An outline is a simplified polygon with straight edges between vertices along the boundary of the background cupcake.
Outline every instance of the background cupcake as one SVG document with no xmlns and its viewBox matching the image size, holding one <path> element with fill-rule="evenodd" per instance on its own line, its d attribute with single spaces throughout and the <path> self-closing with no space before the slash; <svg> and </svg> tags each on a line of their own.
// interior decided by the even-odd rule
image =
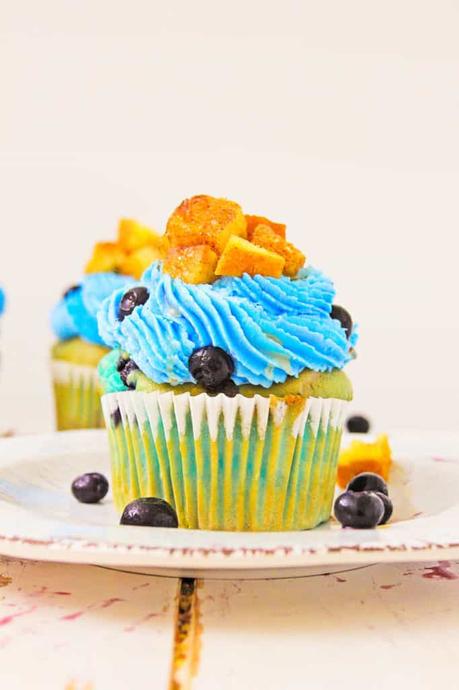
<svg viewBox="0 0 459 690">
<path fill-rule="evenodd" d="M 120 221 L 117 243 L 97 243 L 92 256 L 85 269 L 85 274 L 81 281 L 68 289 L 52 311 L 51 318 L 52 329 L 58 340 L 54 345 L 51 352 L 57 428 L 61 430 L 103 427 L 103 422 L 97 373 L 97 365 L 108 350 L 98 332 L 97 313 L 103 301 L 116 289 L 125 288 L 137 278 L 152 261 L 162 255 L 161 240 L 155 232 L 130 219 Z"/>
<path fill-rule="evenodd" d="M 1 317 L 5 309 L 6 298 L 3 290 L 0 286 L 0 317 Z"/>
<path fill-rule="evenodd" d="M 6 297 L 5 299 L 5 294 L 2 288 L 0 286 L 0 317 L 3 313 L 5 308 Z"/>
<path fill-rule="evenodd" d="M 334 289 L 330 280 L 314 268 L 304 268 L 305 256 L 285 239 L 285 226 L 257 216 L 245 216 L 235 202 L 200 196 L 184 202 L 169 219 L 167 230 L 169 249 L 164 262 L 156 262 L 145 272 L 140 285 L 113 293 L 99 312 L 99 330 L 106 343 L 116 349 L 101 361 L 99 369 L 104 390 L 103 406 L 110 437 L 113 466 L 113 493 L 119 509 L 138 496 L 158 496 L 174 506 L 182 527 L 233 530 L 309 529 L 329 518 L 332 503 L 345 400 L 352 399 L 352 386 L 341 368 L 351 359 L 356 337 L 348 312 L 333 305 Z"/>
</svg>

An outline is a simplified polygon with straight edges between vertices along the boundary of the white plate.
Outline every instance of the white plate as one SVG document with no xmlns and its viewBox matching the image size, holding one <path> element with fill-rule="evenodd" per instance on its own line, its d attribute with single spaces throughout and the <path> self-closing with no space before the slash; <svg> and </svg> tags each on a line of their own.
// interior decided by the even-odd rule
<svg viewBox="0 0 459 690">
<path fill-rule="evenodd" d="M 110 498 L 99 505 L 80 505 L 69 492 L 72 478 L 86 471 L 101 471 L 109 475 L 108 446 L 105 431 L 85 431 L 0 439 L 0 552 L 14 557 L 67 562 L 88 563 L 124 569 L 142 568 L 167 575 L 226 577 L 282 577 L 308 574 L 306 570 L 312 567 L 328 570 L 366 563 L 459 558 L 459 433 L 403 432 L 390 435 L 396 461 L 391 478 L 391 495 L 395 505 L 394 519 L 389 525 L 373 530 L 343 530 L 333 521 L 315 530 L 302 532 L 264 533 L 233 533 L 127 527 L 120 527 Z"/>
</svg>

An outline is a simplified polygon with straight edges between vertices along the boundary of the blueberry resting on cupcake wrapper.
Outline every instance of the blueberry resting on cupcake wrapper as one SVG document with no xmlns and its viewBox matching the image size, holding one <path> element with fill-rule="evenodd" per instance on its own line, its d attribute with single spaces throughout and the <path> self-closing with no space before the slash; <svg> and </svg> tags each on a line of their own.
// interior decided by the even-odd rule
<svg viewBox="0 0 459 690">
<path fill-rule="evenodd" d="M 205 391 L 210 394 L 215 394 L 222 393 L 230 397 L 234 397 L 238 392 L 238 386 L 230 379 L 234 371 L 234 363 L 232 357 L 221 348 L 210 345 L 205 347 L 195 350 L 189 359 L 188 366 L 191 374 L 198 384 L 202 385 Z"/>
<path fill-rule="evenodd" d="M 230 530 L 276 530 L 309 529 L 329 519 L 333 501 L 338 455 L 346 404 L 352 397 L 352 387 L 342 368 L 352 359 L 358 336 L 348 311 L 333 305 L 335 292 L 331 281 L 317 269 L 304 266 L 305 256 L 285 238 L 285 226 L 262 216 L 246 216 L 236 202 L 200 195 L 184 201 L 169 218 L 165 235 L 166 257 L 147 268 L 139 285 L 114 292 L 103 304 L 98 317 L 100 335 L 114 349 L 99 366 L 104 408 L 112 456 L 112 491 L 119 511 L 134 500 L 154 496 L 166 501 L 176 513 L 179 527 Z"/>
</svg>

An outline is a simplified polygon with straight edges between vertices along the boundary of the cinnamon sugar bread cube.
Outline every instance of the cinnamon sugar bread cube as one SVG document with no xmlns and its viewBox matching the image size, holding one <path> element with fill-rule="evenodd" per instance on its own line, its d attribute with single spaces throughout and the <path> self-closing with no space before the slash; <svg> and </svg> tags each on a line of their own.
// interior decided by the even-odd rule
<svg viewBox="0 0 459 690">
<path fill-rule="evenodd" d="M 253 236 L 253 232 L 258 225 L 265 225 L 271 228 L 276 234 L 285 239 L 286 235 L 286 225 L 281 223 L 277 223 L 270 220 L 262 216 L 252 215 L 246 215 L 247 225 L 247 238 L 251 241 Z"/>
<path fill-rule="evenodd" d="M 166 234 L 172 247 L 186 247 L 200 245 L 208 245 L 215 252 L 220 255 L 229 239 L 233 235 L 245 238 L 247 233 L 247 222 L 240 206 L 235 202 L 210 196 L 200 195 L 183 201 L 170 217 L 167 223 Z"/>
<path fill-rule="evenodd" d="M 304 265 L 306 258 L 304 254 L 292 244 L 280 236 L 270 227 L 266 225 L 260 224 L 253 230 L 252 241 L 255 245 L 276 253 L 280 255 L 285 259 L 284 274 L 293 278 Z"/>
<path fill-rule="evenodd" d="M 232 236 L 229 240 L 220 258 L 215 271 L 218 276 L 241 276 L 245 273 L 252 275 L 259 275 L 275 277 L 281 277 L 285 263 L 285 259 L 280 255 L 266 249 L 259 247 L 240 237 Z"/>
<path fill-rule="evenodd" d="M 218 258 L 217 254 L 207 245 L 199 245 L 190 247 L 174 247 L 170 248 L 164 260 L 163 267 L 164 272 L 169 273 L 172 277 L 181 279 L 185 282 L 193 284 L 206 283 L 211 283 L 216 279 L 215 270 L 217 264 Z"/>
</svg>

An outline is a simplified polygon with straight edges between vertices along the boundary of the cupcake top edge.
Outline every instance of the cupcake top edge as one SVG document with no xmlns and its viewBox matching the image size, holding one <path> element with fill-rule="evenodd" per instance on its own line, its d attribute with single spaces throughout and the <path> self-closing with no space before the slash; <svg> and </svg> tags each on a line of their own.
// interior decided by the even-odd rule
<svg viewBox="0 0 459 690">
<path fill-rule="evenodd" d="M 84 269 L 84 275 L 81 281 L 68 289 L 54 307 L 51 313 L 51 327 L 58 340 L 63 341 L 78 337 L 92 344 L 103 344 L 97 328 L 97 312 L 103 300 L 116 289 L 139 279 L 147 267 L 154 261 L 164 255 L 162 247 L 164 240 L 156 231 L 132 219 L 122 218 L 119 222 L 116 242 L 98 242 L 94 245 L 91 256 Z"/>
<path fill-rule="evenodd" d="M 135 282 L 132 278 L 114 273 L 107 272 L 84 275 L 80 282 L 69 288 L 51 311 L 51 327 L 58 340 L 65 341 L 74 338 L 80 338 L 92 344 L 101 345 L 105 344 L 98 331 L 97 314 L 104 300 L 113 293 L 115 289 L 126 288 Z"/>
<path fill-rule="evenodd" d="M 275 277 L 244 274 L 240 277 L 222 277 L 209 284 L 189 284 L 165 272 L 162 262 L 157 261 L 146 271 L 140 283 L 128 289 L 117 290 L 103 303 L 98 315 L 100 335 L 107 345 L 125 351 L 141 372 L 155 383 L 175 386 L 203 381 L 207 390 L 215 392 L 230 380 L 237 386 L 249 385 L 267 388 L 298 376 L 305 370 L 328 372 L 343 368 L 352 358 L 357 339 L 357 332 L 347 311 L 333 304 L 335 292 L 332 282 L 320 271 L 312 267 L 305 269 L 294 279 L 287 276 Z M 192 360 L 198 356 L 197 364 Z"/>
</svg>

